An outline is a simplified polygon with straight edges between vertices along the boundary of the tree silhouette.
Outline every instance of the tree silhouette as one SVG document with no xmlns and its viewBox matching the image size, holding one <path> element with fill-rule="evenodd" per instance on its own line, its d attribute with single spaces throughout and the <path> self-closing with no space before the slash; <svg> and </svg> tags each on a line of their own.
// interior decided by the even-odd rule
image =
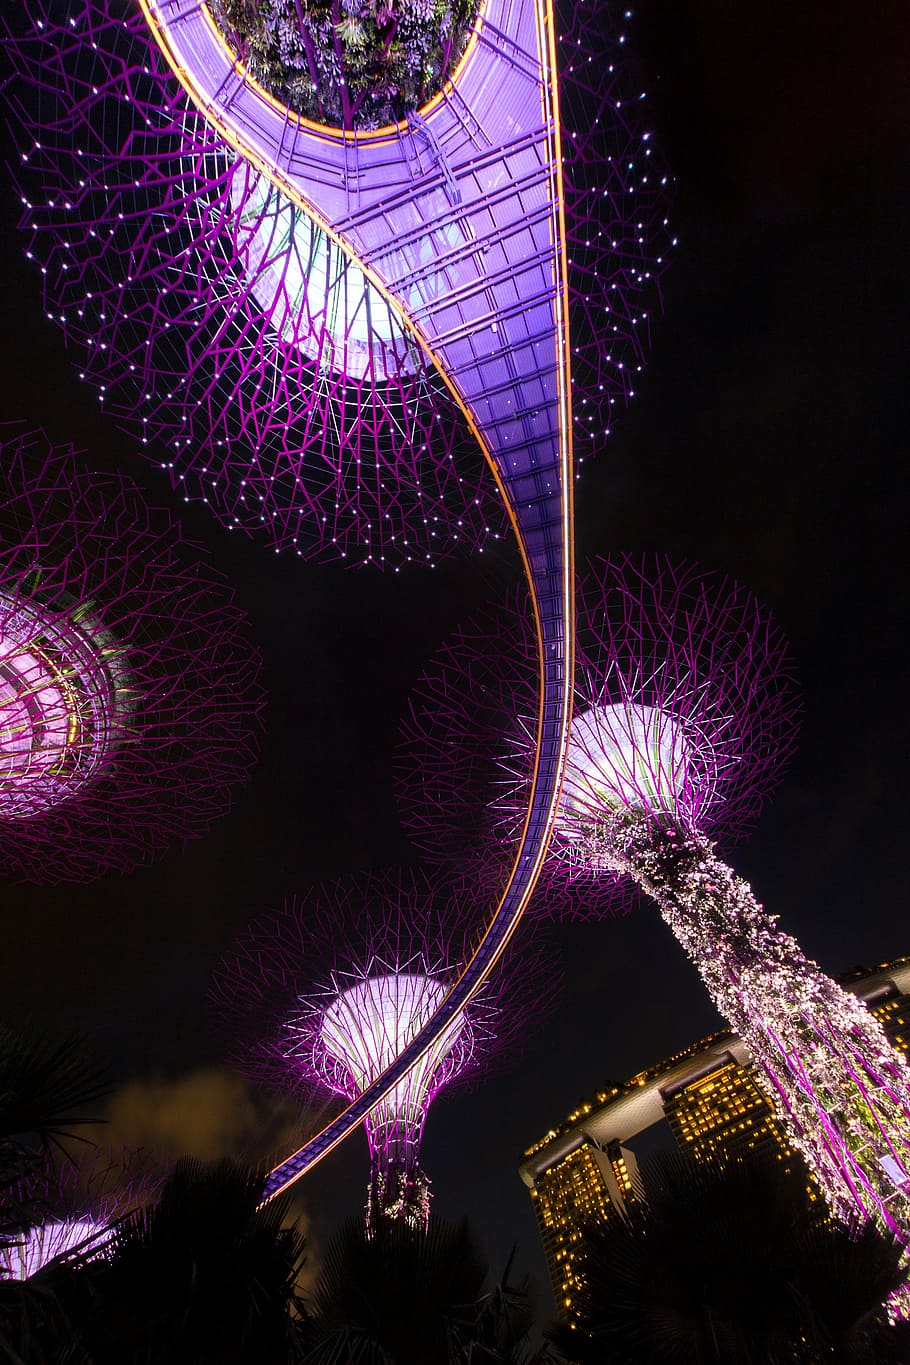
<svg viewBox="0 0 910 1365">
<path fill-rule="evenodd" d="M 37 1032 L 25 1033 L 2 1028 L 0 1032 L 0 1249 L 15 1247 L 29 1228 L 54 1211 L 38 1193 L 55 1158 L 65 1155 L 64 1142 L 75 1135 L 73 1129 L 98 1120 L 92 1108 L 105 1090 L 99 1071 L 76 1038 L 53 1039 Z M 57 1293 L 55 1277 L 51 1274 L 24 1281 L 7 1279 L 0 1267 L 0 1358 L 12 1365 L 37 1365 L 52 1358 L 53 1343 L 64 1339 L 71 1329 Z"/>
<path fill-rule="evenodd" d="M 207 1164 L 185 1158 L 176 1166 L 157 1203 L 125 1220 L 112 1238 L 109 1257 L 85 1268 L 89 1304 L 81 1339 L 91 1365 L 245 1365 L 284 1365 L 294 1359 L 296 1280 L 303 1257 L 303 1238 L 289 1223 L 289 1205 L 281 1198 L 261 1205 L 262 1176 L 227 1160 Z"/>
<path fill-rule="evenodd" d="M 526 1284 L 510 1285 L 508 1266 L 501 1284 L 484 1293 L 489 1268 L 466 1222 L 453 1225 L 434 1218 L 427 1228 L 414 1229 L 402 1224 L 383 1224 L 370 1236 L 361 1222 L 346 1223 L 330 1247 L 310 1303 L 301 1365 L 475 1365 L 524 1365 L 556 1359 L 547 1348 L 535 1353 L 528 1340 L 531 1317 Z"/>
<path fill-rule="evenodd" d="M 669 1158 L 653 1167 L 647 1201 L 629 1207 L 627 1216 L 586 1229 L 583 1264 L 586 1283 L 579 1298 L 579 1323 L 550 1329 L 552 1337 L 574 1361 L 630 1365 L 635 1362 L 699 1365 L 804 1365 L 825 1360 L 861 1365 L 906 1361 L 910 1352 L 910 1325 L 890 1323 L 883 1304 L 906 1280 L 903 1245 L 866 1223 L 849 1227 L 831 1220 L 820 1200 L 811 1197 L 801 1179 L 767 1162 L 691 1166 Z"/>
</svg>

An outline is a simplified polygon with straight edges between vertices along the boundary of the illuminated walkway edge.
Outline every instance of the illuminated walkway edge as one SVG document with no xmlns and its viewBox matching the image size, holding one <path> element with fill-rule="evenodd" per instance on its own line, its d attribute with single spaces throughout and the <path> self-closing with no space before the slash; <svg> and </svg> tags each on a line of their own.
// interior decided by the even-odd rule
<svg viewBox="0 0 910 1365">
<path fill-rule="evenodd" d="M 272 1172 L 266 1188 L 269 1197 L 286 1188 L 344 1139 L 427 1051 L 483 984 L 518 924 L 539 874 L 555 816 L 570 722 L 573 645 L 572 449 L 566 259 L 554 25 L 551 0 L 489 0 L 478 21 L 476 37 L 454 80 L 418 119 L 374 134 L 346 134 L 299 121 L 253 82 L 228 52 L 202 0 L 139 0 L 158 44 L 189 97 L 221 135 L 330 235 L 384 295 L 438 370 L 488 460 L 516 533 L 535 611 L 540 671 L 537 757 L 527 816 L 509 882 L 467 966 L 433 1018 L 389 1069 L 338 1117 Z"/>
</svg>

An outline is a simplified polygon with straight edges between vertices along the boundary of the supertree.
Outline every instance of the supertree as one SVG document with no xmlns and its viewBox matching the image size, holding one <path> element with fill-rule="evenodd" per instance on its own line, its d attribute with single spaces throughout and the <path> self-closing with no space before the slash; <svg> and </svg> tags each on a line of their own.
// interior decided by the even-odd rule
<svg viewBox="0 0 910 1365">
<path fill-rule="evenodd" d="M 483 889 L 476 880 L 433 877 L 415 872 L 376 874 L 330 883 L 286 904 L 281 911 L 257 919 L 222 959 L 211 993 L 212 1004 L 232 1045 L 233 1061 L 255 1080 L 311 1098 L 328 1093 L 351 1101 L 384 1072 L 437 1010 L 468 953 L 482 907 Z M 367 1213 L 368 1229 L 387 1219 L 425 1226 L 429 1213 L 429 1185 L 420 1163 L 420 1147 L 428 1109 L 438 1095 L 501 1066 L 527 1035 L 530 1019 L 545 1017 L 561 979 L 544 942 L 537 936 L 511 952 L 467 1008 L 452 1020 L 415 1065 L 364 1119 L 371 1160 Z"/>
<path fill-rule="evenodd" d="M 140 1155 L 131 1151 L 111 1153 L 91 1145 L 76 1154 L 60 1153 L 53 1164 L 40 1169 L 16 1190 L 17 1204 L 29 1214 L 21 1229 L 5 1234 L 0 1251 L 0 1279 L 28 1280 L 50 1262 L 71 1252 L 94 1258 L 105 1253 L 105 1247 L 120 1219 L 151 1202 L 161 1182 L 144 1171 Z"/>
<path fill-rule="evenodd" d="M 192 104 L 155 44 L 145 17 L 109 0 L 74 0 L 33 9 L 30 21 L 7 35 L 18 73 L 7 93 L 21 139 L 20 184 L 30 257 L 41 265 L 46 314 L 64 329 L 83 376 L 162 467 L 184 499 L 203 499 L 229 527 L 262 532 L 274 548 L 396 567 L 413 560 L 435 563 L 452 545 L 475 546 L 501 531 L 502 516 L 467 424 L 404 317 L 326 228 L 299 206 L 252 154 L 244 155 Z M 564 33 L 565 104 L 574 116 L 566 146 L 575 382 L 582 387 L 575 427 L 584 449 L 609 426 L 613 405 L 630 396 L 647 347 L 650 306 L 669 241 L 661 204 L 666 177 L 651 162 L 650 136 L 620 23 L 609 37 L 581 4 Z M 427 66 L 417 50 L 435 26 L 407 5 L 344 15 L 365 31 L 343 48 L 328 6 L 248 7 L 223 0 L 212 9 L 228 44 L 287 106 L 292 121 L 302 113 L 351 125 L 331 101 L 310 109 L 317 88 L 294 65 L 326 58 L 328 83 L 349 69 L 334 95 L 345 100 L 374 44 L 377 12 L 397 29 L 392 50 L 422 86 Z M 410 260 L 401 241 L 399 268 L 410 272 L 405 301 L 416 314 L 439 307 L 445 291 L 470 285 L 466 270 L 447 265 L 468 232 L 457 219 L 437 229 Z M 442 155 L 413 108 L 404 124 L 409 180 Z M 437 87 L 471 34 L 476 6 L 452 6 Z M 371 77 L 367 103 L 390 121 L 389 83 L 405 95 L 385 53 L 383 82 Z M 360 132 L 376 124 L 363 107 L 355 121 Z"/>
<path fill-rule="evenodd" d="M 87 879 L 149 861 L 173 843 L 201 836 L 227 808 L 233 788 L 246 778 L 255 760 L 262 703 L 258 657 L 228 587 L 165 513 L 148 508 L 134 483 L 122 476 L 83 472 L 69 447 L 53 448 L 42 433 L 6 426 L 0 433 L 0 865 L 33 881 Z"/>
<path fill-rule="evenodd" d="M 718 841 L 728 844 L 756 816 L 795 744 L 798 709 L 786 641 L 766 610 L 739 584 L 688 566 L 628 557 L 596 562 L 579 589 L 577 701 L 549 870 L 551 895 L 562 883 L 584 905 L 584 885 L 592 886 L 592 912 L 630 884 L 651 898 L 701 974 L 714 1005 L 748 1044 L 794 1142 L 806 1158 L 834 1211 L 848 1220 L 858 1212 L 910 1239 L 910 1068 L 864 1005 L 811 962 L 716 850 Z M 533 632 L 520 615 L 504 613 L 479 622 L 445 650 L 420 684 L 406 726 L 401 786 L 404 811 L 422 846 L 452 853 L 465 834 L 467 802 L 477 802 L 486 783 L 491 829 L 507 842 L 512 837 L 531 756 L 523 720 L 522 668 L 533 655 Z M 501 789 L 489 787 L 490 771 L 474 755 L 496 730 Z"/>
<path fill-rule="evenodd" d="M 285 527 L 284 544 L 306 533 L 299 507 L 314 502 L 320 543 L 358 545 L 356 559 L 432 558 L 436 514 L 407 472 L 414 432 L 388 456 L 383 434 L 389 405 L 373 381 L 377 346 L 369 339 L 370 393 L 358 395 L 352 458 L 345 460 L 347 396 L 320 409 L 293 373 L 302 353 L 300 273 L 317 281 L 332 277 L 331 246 L 366 279 L 459 411 L 495 479 L 517 540 L 536 613 L 540 688 L 535 775 L 512 871 L 476 950 L 436 1014 L 382 1078 L 276 1173 L 270 1189 L 283 1189 L 342 1140 L 479 990 L 524 913 L 551 833 L 568 731 L 573 630 L 573 368 L 602 378 L 577 406 L 583 431 L 598 429 L 595 414 L 630 389 L 647 333 L 646 298 L 662 261 L 661 176 L 651 171 L 649 133 L 637 121 L 641 95 L 611 86 L 626 37 L 619 22 L 610 56 L 586 52 L 584 39 L 604 33 L 604 17 L 579 2 L 560 36 L 552 0 L 485 0 L 452 75 L 428 102 L 381 128 L 334 127 L 301 114 L 287 69 L 277 71 L 280 98 L 262 87 L 252 70 L 271 40 L 261 27 L 237 35 L 227 0 L 216 22 L 204 0 L 139 0 L 143 19 L 114 20 L 102 0 L 85 0 L 59 22 L 41 13 L 24 43 L 7 44 L 28 76 L 16 119 L 37 132 L 21 153 L 35 169 L 41 194 L 25 192 L 27 222 L 48 245 L 39 251 L 54 292 L 49 312 L 78 328 L 87 319 L 98 366 L 124 355 L 150 419 L 163 410 L 175 481 L 191 487 L 198 466 L 206 498 L 224 501 L 228 521 Z M 353 348 L 325 321 L 338 294 L 314 283 L 312 342 L 320 365 Z M 327 430 L 328 498 L 311 490 L 303 454 Z M 303 255 L 327 263 L 301 273 L 287 253 L 271 270 L 272 243 L 290 240 L 291 223 L 304 234 Z M 251 446 L 261 453 L 230 482 L 223 455 Z M 473 499 L 452 506 L 455 533 L 470 541 Z M 353 40 L 368 15 L 349 13 L 330 33 Z M 96 263 L 123 251 L 128 264 L 112 283 Z M 155 360 L 167 332 L 180 341 L 178 363 Z M 69 271 L 78 282 L 71 302 L 61 308 L 55 289 Z M 133 195 L 151 184 L 155 208 L 132 211 Z M 342 310 L 346 319 L 373 311 L 368 297 Z M 124 341 L 100 333 L 114 317 L 125 324 Z M 99 300 L 83 278 L 87 267 L 100 270 Z M 409 427 L 417 409 L 396 401 L 391 404 Z M 294 43 L 305 48 L 319 34 L 297 27 Z M 570 124 L 563 127 L 559 82 L 565 83 Z M 399 519 L 409 489 L 418 518 Z M 570 340 L 569 309 L 574 294 L 578 323 Z M 190 180 L 175 182 L 176 163 L 190 167 Z M 380 509 L 381 531 L 366 531 L 374 509 Z M 112 41 L 138 40 L 126 56 Z M 126 135 L 106 133 L 127 118 Z M 292 430 L 302 412 L 303 439 Z"/>
</svg>

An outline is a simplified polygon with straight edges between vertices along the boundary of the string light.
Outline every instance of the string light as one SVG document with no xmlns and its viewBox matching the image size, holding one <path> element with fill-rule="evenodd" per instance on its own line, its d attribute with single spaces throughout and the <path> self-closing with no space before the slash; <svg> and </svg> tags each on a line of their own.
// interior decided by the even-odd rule
<svg viewBox="0 0 910 1365">
<path fill-rule="evenodd" d="M 66 332 L 86 382 L 96 387 L 106 409 L 127 425 L 186 501 L 204 501 L 224 524 L 265 539 L 273 550 L 397 569 L 415 561 L 433 565 L 456 549 L 469 551 L 503 535 L 502 509 L 472 437 L 437 373 L 381 297 L 294 205 L 224 142 L 193 108 L 161 61 L 141 13 L 122 18 L 112 0 L 82 0 L 35 13 L 25 36 L 7 35 L 16 75 L 3 90 L 23 142 L 20 176 L 29 256 L 40 268 L 47 312 Z M 648 346 L 648 317 L 668 247 L 665 188 L 644 175 L 648 130 L 628 60 L 615 65 L 617 41 L 587 4 L 578 4 L 562 37 L 562 117 L 578 134 L 566 140 L 565 173 L 577 459 L 598 448 L 612 402 L 630 398 Z M 437 266 L 402 260 L 410 312 L 431 308 L 461 287 L 456 258 L 464 233 L 454 217 L 432 247 Z"/>
<path fill-rule="evenodd" d="M 537 908 L 598 915 L 643 893 L 653 901 L 699 971 L 719 1012 L 747 1042 L 791 1141 L 805 1156 L 833 1210 L 847 1219 L 859 1213 L 910 1239 L 910 1068 L 865 1007 L 809 960 L 717 853 L 716 842 L 732 843 L 756 817 L 795 745 L 798 708 L 786 643 L 769 614 L 750 594 L 730 580 L 661 559 L 618 558 L 594 562 L 579 591 L 577 698 L 560 812 Z M 425 850 L 456 857 L 478 838 L 477 810 L 487 808 L 487 831 L 507 855 L 533 760 L 530 717 L 533 698 L 533 629 L 525 614 L 514 608 L 480 617 L 445 648 L 418 686 L 407 719 L 399 767 L 400 798 L 407 825 Z"/>
</svg>

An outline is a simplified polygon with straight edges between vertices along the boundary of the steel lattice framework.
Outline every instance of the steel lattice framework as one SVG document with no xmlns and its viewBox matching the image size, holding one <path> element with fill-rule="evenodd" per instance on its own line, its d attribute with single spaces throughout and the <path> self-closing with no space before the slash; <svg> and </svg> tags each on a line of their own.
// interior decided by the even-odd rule
<svg viewBox="0 0 910 1365">
<path fill-rule="evenodd" d="M 221 136 L 336 241 L 398 313 L 460 407 L 496 479 L 518 538 L 534 606 L 539 645 L 540 701 L 535 777 L 511 878 L 476 951 L 432 1018 L 386 1071 L 342 1115 L 273 1172 L 266 1193 L 277 1194 L 348 1135 L 451 1025 L 482 986 L 519 923 L 542 863 L 555 815 L 570 720 L 573 622 L 572 437 L 564 211 L 553 14 L 546 0 L 491 0 L 479 18 L 478 35 L 456 77 L 424 119 L 431 155 L 415 166 L 407 129 L 397 127 L 354 138 L 297 122 L 249 81 L 198 3 L 154 5 L 147 15 L 163 51 L 188 94 Z M 426 297 L 410 297 L 414 280 L 432 281 Z"/>
<path fill-rule="evenodd" d="M 577 599 L 576 714 L 569 744 L 562 802 L 538 903 L 559 900 L 564 913 L 587 918 L 622 907 L 632 892 L 627 879 L 603 867 L 592 880 L 589 859 L 578 851 L 577 824 L 602 795 L 601 755 L 610 753 L 609 771 L 621 788 L 675 790 L 679 816 L 730 849 L 752 826 L 796 746 L 798 714 L 786 641 L 765 610 L 746 589 L 692 565 L 623 556 L 591 561 L 579 581 Z M 534 626 L 522 594 L 515 593 L 503 604 L 483 610 L 442 645 L 415 688 L 402 726 L 396 761 L 396 784 L 401 817 L 415 845 L 432 860 L 459 864 L 485 843 L 507 849 L 521 816 L 533 755 L 534 695 L 529 673 L 535 655 Z M 675 708 L 687 716 L 684 732 L 670 724 L 662 689 L 676 686 Z M 604 708 L 599 698 L 615 693 L 614 701 Z"/>
<path fill-rule="evenodd" d="M 149 861 L 174 843 L 201 836 L 228 807 L 233 788 L 247 777 L 256 757 L 262 696 L 258 659 L 228 587 L 165 513 L 148 508 L 134 484 L 125 477 L 82 472 L 70 448 L 53 449 L 42 433 L 6 427 L 0 439 L 0 864 L 33 881 L 87 879 Z"/>
<path fill-rule="evenodd" d="M 809 960 L 717 853 L 713 839 L 734 840 L 756 816 L 795 745 L 798 710 L 786 642 L 767 611 L 737 583 L 687 566 L 629 558 L 597 562 L 579 590 L 577 698 L 549 872 L 552 888 L 564 881 L 578 897 L 590 883 L 592 913 L 626 882 L 651 898 L 701 974 L 717 1009 L 747 1042 L 792 1139 L 808 1160 L 834 1210 L 843 1217 L 870 1216 L 910 1241 L 910 1068 L 865 1007 Z M 466 801 L 477 802 L 484 783 L 497 810 L 489 826 L 507 841 L 521 809 L 534 752 L 519 713 L 534 634 L 520 615 L 490 614 L 447 647 L 418 688 L 404 739 L 412 774 L 403 782 L 403 803 L 424 847 L 431 846 L 434 814 L 439 843 L 456 847 L 467 833 Z M 499 789 L 474 754 L 498 729 Z M 496 668 L 491 662 L 499 641 L 507 643 Z M 445 823 L 459 830 L 454 845 Z"/>
<path fill-rule="evenodd" d="M 151 1202 L 161 1182 L 141 1172 L 136 1153 L 126 1151 L 114 1154 L 91 1146 L 75 1155 L 67 1152 L 54 1167 L 37 1171 L 30 1180 L 15 1187 L 16 1202 L 28 1215 L 27 1223 L 15 1235 L 15 1240 L 0 1248 L 0 1279 L 28 1280 L 52 1260 L 84 1249 L 93 1258 L 103 1255 L 120 1219 Z"/>
<path fill-rule="evenodd" d="M 454 546 L 474 547 L 502 530 L 502 514 L 464 418 L 406 320 L 345 250 L 269 171 L 269 147 L 262 145 L 266 168 L 187 101 L 138 12 L 128 16 L 109 0 L 75 0 L 37 11 L 25 35 L 7 35 L 17 70 L 8 90 L 13 125 L 22 129 L 19 175 L 30 255 L 42 268 L 46 312 L 62 326 L 78 354 L 79 371 L 166 470 L 183 498 L 204 499 L 229 527 L 259 533 L 276 549 L 398 568 L 409 561 L 434 562 Z M 573 308 L 573 365 L 580 393 L 574 429 L 582 454 L 608 431 L 613 407 L 630 396 L 648 344 L 648 312 L 669 243 L 661 208 L 667 179 L 654 164 L 643 107 L 618 26 L 603 25 L 583 3 L 575 7 L 560 44 L 571 132 L 566 140 L 568 276 Z M 375 155 L 364 137 L 347 134 L 341 177 L 357 195 L 364 181 L 364 157 L 372 157 L 395 197 L 433 174 L 436 194 L 462 194 L 438 111 L 412 117 L 394 138 L 395 156 Z M 471 288 L 471 273 L 458 264 L 476 224 L 466 214 L 437 212 L 433 236 L 416 241 L 417 212 L 382 274 L 410 278 L 398 291 L 408 314 L 415 317 L 450 289 Z M 498 146 L 471 112 L 456 81 L 444 99 L 462 126 L 462 140 L 493 182 Z M 495 271 L 488 269 L 484 328 L 498 328 Z M 286 110 L 287 126 L 275 151 L 278 168 L 300 129 Z M 503 374 L 490 398 L 508 408 L 514 375 Z M 540 215 L 539 169 L 521 193 Z M 180 42 L 199 6 L 178 6 Z M 488 194 L 488 212 L 495 217 L 506 188 Z M 497 254 L 513 251 L 500 226 Z M 220 93 L 237 117 L 235 94 Z M 475 250 L 490 253 L 489 236 Z"/>
<path fill-rule="evenodd" d="M 188 318 L 197 310 L 206 353 L 227 337 L 232 358 L 250 347 L 262 356 L 263 297 L 276 300 L 267 357 L 275 359 L 275 333 L 286 343 L 293 307 L 285 273 L 279 294 L 258 270 L 270 257 L 257 226 L 267 219 L 273 190 L 281 197 L 274 233 L 283 233 L 285 202 L 360 272 L 441 383 L 489 464 L 520 546 L 537 627 L 539 692 L 534 780 L 510 878 L 472 959 L 434 1017 L 397 1060 L 338 1120 L 274 1173 L 268 1192 L 277 1193 L 346 1136 L 469 1003 L 502 952 L 525 909 L 552 829 L 569 723 L 573 641 L 572 503 L 573 427 L 568 316 L 571 278 L 580 279 L 579 364 L 604 375 L 604 402 L 630 387 L 647 330 L 647 314 L 630 299 L 645 297 L 661 253 L 650 248 L 650 216 L 628 211 L 640 190 L 659 199 L 659 175 L 650 176 L 646 133 L 636 134 L 636 156 L 594 166 L 590 180 L 577 177 L 571 192 L 582 220 L 567 232 L 564 148 L 599 156 L 630 117 L 630 104 L 603 96 L 615 73 L 607 61 L 593 81 L 579 34 L 595 31 L 602 19 L 581 3 L 562 67 L 597 93 L 598 102 L 564 143 L 557 91 L 557 36 L 551 0 L 487 0 L 455 76 L 430 103 L 404 123 L 367 133 L 347 133 L 307 123 L 260 89 L 225 43 L 202 0 L 139 0 L 173 78 L 222 146 L 244 162 L 244 190 L 256 199 L 252 239 L 246 239 L 244 296 L 258 300 L 254 320 L 237 338 L 223 312 L 210 310 L 211 274 L 188 292 Z M 51 119 L 54 149 L 48 159 L 39 144 L 33 153 L 54 166 L 57 144 L 89 137 L 82 113 L 65 97 L 63 119 Z M 121 105 L 131 104 L 129 60 L 110 67 L 110 86 Z M 70 78 L 54 59 L 67 35 L 55 33 L 45 69 L 58 75 L 43 82 L 43 93 Z M 83 186 L 69 178 L 73 190 L 49 195 L 50 208 L 62 222 Z M 279 470 L 271 463 L 253 495 L 254 516 L 276 519 L 260 507 Z M 89 0 L 90 52 L 110 16 Z M 97 186 L 103 204 L 113 182 L 91 164 L 84 187 Z M 155 117 L 148 109 L 128 146 L 155 135 Z M 128 258 L 141 272 L 151 249 L 143 238 Z M 119 232 L 119 215 L 96 246 L 99 257 Z M 168 306 L 161 287 L 150 305 L 154 314 Z M 162 176 L 165 197 L 185 198 Z M 167 212 L 157 223 L 166 235 L 175 225 Z M 273 411 L 270 368 L 265 412 Z M 295 313 L 290 342 L 301 342 Z M 166 109 L 178 109 L 175 85 Z M 597 230 L 585 230 L 597 206 Z M 40 232 L 37 209 L 26 214 Z M 594 420 L 583 428 L 601 436 Z M 185 251 L 174 273 L 183 276 Z M 360 522 L 352 533 L 364 545 Z M 92 97 L 107 87 L 95 80 Z"/>
<path fill-rule="evenodd" d="M 485 904 L 475 878 L 455 881 L 411 872 L 370 876 L 326 885 L 256 921 L 224 957 L 210 997 L 231 1043 L 235 1062 L 256 1080 L 314 1097 L 328 1092 L 351 1102 L 388 1067 L 434 1014 L 458 974 Z M 420 1165 L 420 1146 L 428 1109 L 438 1094 L 503 1064 L 527 1036 L 529 1021 L 543 1019 L 560 983 L 549 949 L 539 938 L 513 950 L 467 1008 L 450 1021 L 416 1065 L 381 1100 L 364 1121 L 372 1161 L 366 1220 L 371 1228 L 384 1218 L 425 1225 L 429 1210 L 429 1187 Z"/>
</svg>

